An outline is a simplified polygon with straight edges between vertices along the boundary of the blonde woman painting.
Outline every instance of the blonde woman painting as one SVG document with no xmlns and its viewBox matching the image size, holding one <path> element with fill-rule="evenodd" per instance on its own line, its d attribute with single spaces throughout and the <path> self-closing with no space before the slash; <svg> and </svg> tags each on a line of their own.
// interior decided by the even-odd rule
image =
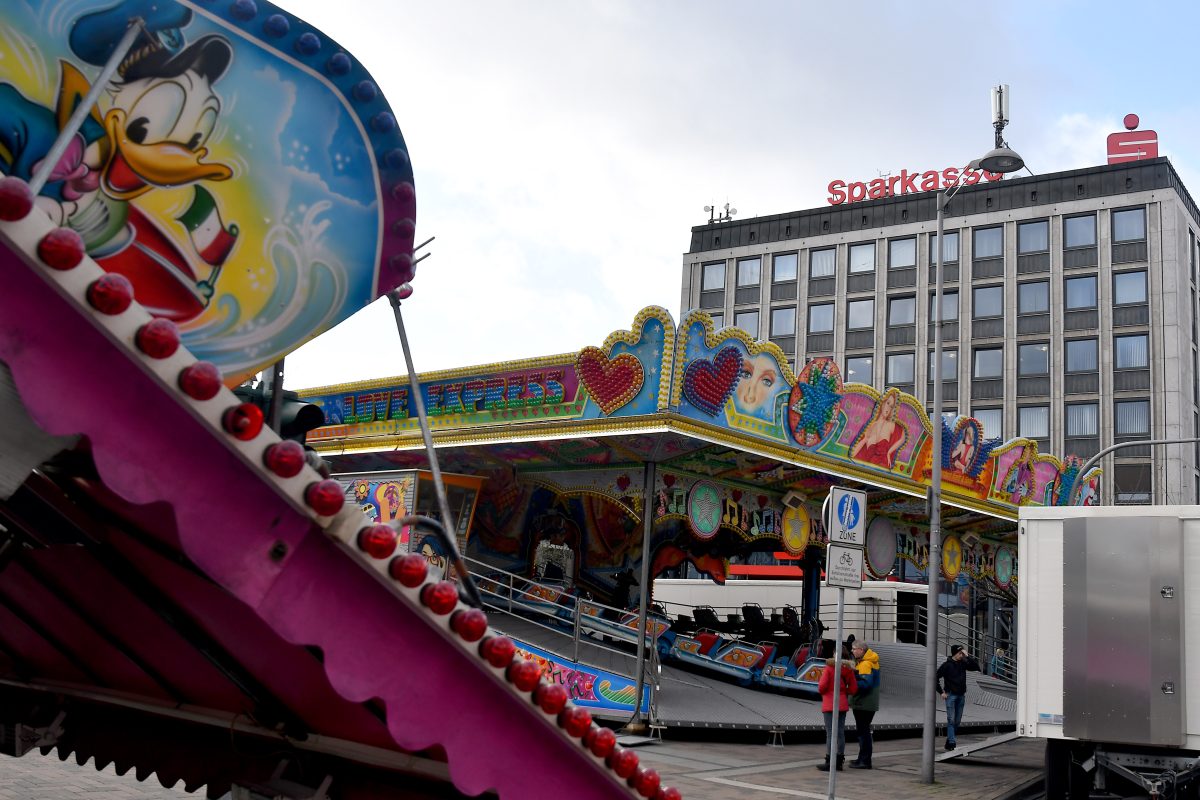
<svg viewBox="0 0 1200 800">
<path fill-rule="evenodd" d="M 903 443 L 905 436 L 905 431 L 897 416 L 899 401 L 898 393 L 894 390 L 888 392 L 877 402 L 876 413 L 864 429 L 850 451 L 850 457 L 888 469 L 893 469 L 896 455 Z"/>
</svg>

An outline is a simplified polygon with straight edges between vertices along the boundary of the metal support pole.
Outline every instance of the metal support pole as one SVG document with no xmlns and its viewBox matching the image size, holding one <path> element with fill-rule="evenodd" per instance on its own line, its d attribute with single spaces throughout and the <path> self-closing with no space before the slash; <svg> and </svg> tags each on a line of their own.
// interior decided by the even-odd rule
<svg viewBox="0 0 1200 800">
<path fill-rule="evenodd" d="M 280 358 L 273 366 L 271 370 L 271 379 L 266 386 L 271 393 L 267 417 L 267 423 L 271 430 L 279 435 L 281 428 L 281 418 L 283 395 L 285 358 Z"/>
<path fill-rule="evenodd" d="M 45 184 L 57 163 L 108 85 L 113 75 L 132 47 L 137 36 L 144 30 L 142 17 L 135 17 L 130 20 L 128 28 L 99 74 L 95 79 L 86 95 L 74 110 L 29 182 L 29 186 L 33 195 L 37 196 Z"/>
<path fill-rule="evenodd" d="M 829 775 L 827 796 L 828 800 L 835 800 L 835 795 L 837 768 L 838 720 L 840 715 L 839 706 L 844 628 L 845 596 L 845 589 L 839 587 L 836 628 L 832 706 L 832 714 L 829 738 Z"/>
<path fill-rule="evenodd" d="M 449 559 L 461 579 L 460 583 L 466 592 L 468 600 L 478 607 L 483 606 L 477 590 L 457 546 L 456 535 L 457 527 L 451 513 L 433 441 L 419 384 L 413 362 L 400 307 L 400 296 L 393 290 L 387 296 L 393 308 L 397 328 L 408 373 L 412 403 L 417 412 L 424 444 L 429 462 L 443 527 L 446 535 L 444 543 L 449 550 Z"/>
<path fill-rule="evenodd" d="M 577 597 L 574 608 L 573 619 L 573 655 L 572 659 L 574 663 L 579 663 L 579 650 L 581 630 L 581 599 Z"/>
<path fill-rule="evenodd" d="M 645 684 L 646 638 L 647 630 L 651 552 L 651 539 L 653 528 L 653 502 L 655 479 L 655 463 L 646 461 L 644 469 L 643 502 L 643 538 L 641 558 L 639 612 L 636 669 L 635 713 L 627 727 L 642 726 L 641 701 Z"/>
<path fill-rule="evenodd" d="M 943 419 L 942 310 L 943 292 L 944 218 L 945 205 L 950 201 L 945 191 L 939 191 L 936 198 L 937 257 L 935 270 L 934 335 L 933 394 L 931 464 L 929 551 L 927 569 L 928 592 L 927 599 L 926 663 L 922 749 L 921 781 L 928 784 L 934 782 L 934 758 L 936 723 L 936 696 L 934 683 L 938 666 L 938 602 L 941 559 L 941 490 Z"/>
<path fill-rule="evenodd" d="M 1118 443 L 1102 449 L 1081 466 L 1073 481 L 1070 493 L 1068 496 L 1069 502 L 1074 503 L 1079 485 L 1084 476 L 1089 471 L 1105 456 L 1109 453 L 1122 448 L 1137 446 L 1156 446 L 1160 445 L 1194 443 L 1200 442 L 1200 437 L 1188 437 L 1187 438 L 1156 440 L 1140 440 Z"/>
</svg>

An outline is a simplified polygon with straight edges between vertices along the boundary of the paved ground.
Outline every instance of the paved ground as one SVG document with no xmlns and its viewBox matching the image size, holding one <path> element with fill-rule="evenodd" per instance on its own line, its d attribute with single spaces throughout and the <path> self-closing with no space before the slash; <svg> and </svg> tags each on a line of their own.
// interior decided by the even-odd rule
<svg viewBox="0 0 1200 800">
<path fill-rule="evenodd" d="M 668 784 L 676 786 L 686 800 L 767 800 L 786 797 L 827 798 L 829 775 L 814 768 L 823 761 L 824 746 L 816 743 L 772 747 L 760 744 L 678 743 L 669 740 L 663 744 L 636 748 L 645 763 L 657 769 Z M 1043 745 L 1038 741 L 1019 740 L 982 751 L 970 758 L 935 764 L 936 783 L 930 786 L 919 781 L 921 744 L 919 737 L 876 742 L 872 771 L 847 769 L 837 775 L 836 796 L 848 800 L 860 800 L 865 797 L 907 800 L 911 798 L 952 797 L 956 800 L 995 800 L 1035 780 L 1042 773 Z M 988 736 L 960 736 L 960 747 Z M 857 745 L 847 741 L 847 761 L 857 754 Z"/>
<path fill-rule="evenodd" d="M 659 770 L 666 782 L 679 788 L 687 800 L 769 800 L 789 797 L 826 798 L 828 775 L 814 768 L 822 759 L 822 745 L 814 743 L 771 747 L 765 745 L 670 741 L 636 748 L 643 762 Z M 837 797 L 856 800 L 866 797 L 900 799 L 952 797 L 956 800 L 995 800 L 1036 778 L 1042 766 L 1042 744 L 1023 739 L 978 753 L 969 759 L 936 764 L 937 783 L 932 786 L 919 783 L 920 739 L 906 738 L 877 742 L 873 771 L 847 770 L 838 774 Z M 119 777 L 111 767 L 99 773 L 90 765 L 82 766 L 33 753 L 19 759 L 0 756 L 0 800 L 177 800 L 204 796 L 160 787 L 154 777 L 140 784 L 131 772 Z M 961 736 L 960 745 L 979 740 L 984 736 Z M 857 751 L 855 743 L 847 742 L 847 752 L 851 759 Z"/>
</svg>

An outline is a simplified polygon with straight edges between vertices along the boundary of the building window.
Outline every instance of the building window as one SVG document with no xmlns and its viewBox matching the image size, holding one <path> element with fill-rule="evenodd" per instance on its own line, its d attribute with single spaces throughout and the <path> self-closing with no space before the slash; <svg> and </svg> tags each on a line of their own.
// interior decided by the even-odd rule
<svg viewBox="0 0 1200 800">
<path fill-rule="evenodd" d="M 851 330 L 865 329 L 874 327 L 874 300 L 870 299 L 850 300 L 847 305 L 847 328 Z"/>
<path fill-rule="evenodd" d="M 973 410 L 973 417 L 979 421 L 983 429 L 984 438 L 1001 438 L 1003 431 L 1003 408 L 978 408 Z"/>
<path fill-rule="evenodd" d="M 875 271 L 875 242 L 850 245 L 849 250 L 849 273 L 863 273 Z"/>
<path fill-rule="evenodd" d="M 1020 223 L 1017 227 L 1017 245 L 1019 254 L 1023 254 L 1048 251 L 1049 247 L 1048 232 L 1048 220 Z"/>
<path fill-rule="evenodd" d="M 1149 464 L 1117 464 L 1114 470 L 1115 504 L 1147 504 L 1151 502 L 1152 477 Z"/>
<path fill-rule="evenodd" d="M 770 328 L 770 337 L 785 336 L 794 336 L 796 324 L 796 309 L 793 307 L 784 307 L 771 309 Z"/>
<path fill-rule="evenodd" d="M 959 260 L 959 235 L 957 231 L 948 231 L 944 233 L 945 239 L 945 249 L 943 253 L 943 263 L 956 262 Z M 930 264 L 936 264 L 937 256 L 937 233 L 930 234 L 930 245 L 929 256 Z"/>
<path fill-rule="evenodd" d="M 1114 298 L 1114 305 L 1137 304 L 1147 302 L 1146 271 L 1132 271 L 1113 274 Z"/>
<path fill-rule="evenodd" d="M 1114 337 L 1115 369 L 1141 369 L 1148 368 L 1148 334 L 1135 334 Z"/>
<path fill-rule="evenodd" d="M 714 329 L 718 329 L 724 326 L 724 317 L 723 313 L 710 313 Z"/>
<path fill-rule="evenodd" d="M 1049 374 L 1049 343 L 1027 343 L 1018 345 L 1018 375 L 1023 377 L 1036 376 L 1044 376 Z"/>
<path fill-rule="evenodd" d="M 903 239 L 889 240 L 888 245 L 889 250 L 888 257 L 888 263 L 889 269 L 913 268 L 916 264 L 916 238 Z"/>
<path fill-rule="evenodd" d="M 808 329 L 809 333 L 828 333 L 834 331 L 834 308 L 833 304 L 820 304 L 818 305 L 810 306 L 808 310 Z"/>
<path fill-rule="evenodd" d="M 1127 401 L 1116 401 L 1115 406 L 1115 434 L 1119 437 L 1139 437 L 1148 438 L 1150 430 L 1150 412 L 1148 400 L 1131 400 Z"/>
<path fill-rule="evenodd" d="M 1093 372 L 1098 371 L 1098 341 L 1094 338 L 1068 340 L 1065 344 L 1065 372 L 1070 373 Z"/>
<path fill-rule="evenodd" d="M 759 334 L 759 313 L 756 309 L 755 311 L 741 311 L 735 313 L 734 322 L 735 326 L 744 330 L 749 333 L 752 337 L 757 338 Z"/>
<path fill-rule="evenodd" d="M 737 268 L 737 286 L 742 287 L 759 285 L 760 281 L 761 265 L 761 258 L 753 258 L 738 261 Z"/>
<path fill-rule="evenodd" d="M 1096 276 L 1085 276 L 1081 277 L 1069 278 L 1065 281 L 1065 307 L 1069 310 L 1094 309 L 1097 304 L 1097 281 Z"/>
<path fill-rule="evenodd" d="M 726 266 L 725 262 L 716 262 L 703 265 L 703 271 L 701 287 L 703 291 L 716 290 L 724 290 L 725 280 Z"/>
<path fill-rule="evenodd" d="M 1018 436 L 1033 439 L 1045 439 L 1049 437 L 1049 407 L 1044 405 L 1037 406 L 1022 406 L 1018 408 Z"/>
<path fill-rule="evenodd" d="M 915 296 L 894 297 L 889 300 L 888 322 L 889 326 L 915 325 Z"/>
<path fill-rule="evenodd" d="M 846 358 L 846 373 L 845 380 L 848 382 L 854 382 L 869 385 L 871 385 L 873 380 L 873 360 L 871 356 L 855 356 Z"/>
<path fill-rule="evenodd" d="M 834 277 L 836 268 L 836 248 L 828 248 L 820 250 L 814 250 L 810 252 L 810 278 L 819 278 Z"/>
<path fill-rule="evenodd" d="M 1049 284 L 1047 280 L 1018 284 L 1018 313 L 1023 314 L 1048 313 L 1049 309 Z"/>
<path fill-rule="evenodd" d="M 1098 436 L 1098 403 L 1080 403 L 1078 404 L 1069 404 L 1065 406 L 1065 420 L 1066 428 L 1065 433 L 1067 438 L 1094 437 Z"/>
<path fill-rule="evenodd" d="M 1096 245 L 1096 219 L 1094 213 L 1082 216 L 1064 218 L 1064 248 L 1092 247 Z"/>
<path fill-rule="evenodd" d="M 914 383 L 914 354 L 909 352 L 904 354 L 893 354 L 887 356 L 887 381 L 889 385 L 910 384 Z"/>
<path fill-rule="evenodd" d="M 1003 256 L 1003 227 L 994 227 L 993 228 L 975 229 L 974 234 L 974 259 L 980 259 L 998 257 Z"/>
<path fill-rule="evenodd" d="M 973 317 L 978 319 L 997 317 L 1002 317 L 1004 312 L 1003 286 L 997 286 L 976 287 L 973 291 Z"/>
<path fill-rule="evenodd" d="M 1145 221 L 1145 208 L 1140 208 L 1116 211 L 1112 212 L 1113 241 L 1118 243 L 1145 240 L 1146 236 Z"/>
<path fill-rule="evenodd" d="M 958 318 L 958 294 L 957 290 L 948 291 L 944 290 L 942 296 L 942 321 L 956 321 Z M 936 293 L 930 295 L 929 307 L 930 321 L 934 320 L 934 310 L 936 306 Z"/>
<path fill-rule="evenodd" d="M 942 382 L 957 381 L 958 377 L 958 363 L 957 358 L 958 354 L 957 350 L 942 350 Z M 928 360 L 929 368 L 929 380 L 931 383 L 934 379 L 934 374 L 935 356 L 934 352 L 930 351 Z"/>
<path fill-rule="evenodd" d="M 974 362 L 973 377 L 977 379 L 994 379 L 1003 377 L 1003 348 L 995 347 L 993 348 L 975 348 L 974 353 Z"/>
<path fill-rule="evenodd" d="M 797 254 L 793 253 L 777 255 L 773 257 L 773 281 L 777 283 L 782 282 L 793 281 L 797 279 Z"/>
</svg>

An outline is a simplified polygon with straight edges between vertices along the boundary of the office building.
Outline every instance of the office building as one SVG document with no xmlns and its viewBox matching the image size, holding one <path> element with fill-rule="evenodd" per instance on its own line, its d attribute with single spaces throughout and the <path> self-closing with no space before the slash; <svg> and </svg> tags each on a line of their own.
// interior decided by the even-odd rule
<svg viewBox="0 0 1200 800">
<path fill-rule="evenodd" d="M 1197 376 L 1197 254 L 1200 213 L 1168 159 L 1155 158 L 1031 177 L 1009 178 L 966 186 L 950 202 L 945 216 L 943 362 L 945 411 L 978 417 L 988 437 L 1036 439 L 1041 452 L 1087 458 L 1115 442 L 1197 436 L 1200 423 Z M 847 381 L 898 387 L 932 406 L 933 301 L 936 257 L 936 193 L 931 191 L 904 193 L 898 177 L 883 180 L 879 198 L 846 203 L 865 192 L 840 182 L 830 183 L 832 206 L 769 216 L 715 222 L 694 227 L 682 271 L 682 311 L 705 308 L 718 324 L 742 327 L 755 337 L 775 341 L 797 366 L 818 355 L 834 357 Z M 1102 497 L 1108 503 L 1200 503 L 1200 446 L 1129 447 L 1105 458 Z"/>
</svg>

